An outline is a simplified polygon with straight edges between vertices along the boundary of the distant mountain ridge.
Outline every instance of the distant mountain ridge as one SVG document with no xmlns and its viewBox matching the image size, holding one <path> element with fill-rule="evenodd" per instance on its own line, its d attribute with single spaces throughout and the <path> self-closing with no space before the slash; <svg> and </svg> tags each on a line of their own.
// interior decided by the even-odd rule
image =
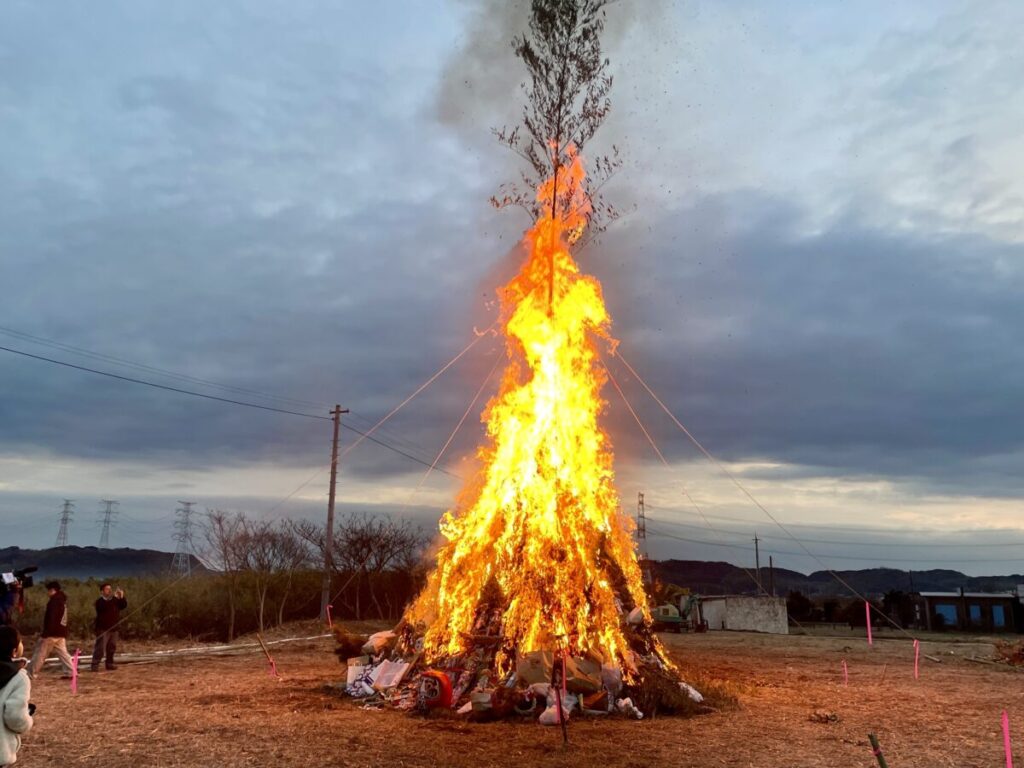
<svg viewBox="0 0 1024 768">
<path fill-rule="evenodd" d="M 938 569 L 909 571 L 890 568 L 874 569 L 833 571 L 859 593 L 870 596 L 879 596 L 891 590 L 907 592 L 960 590 L 982 592 L 1010 591 L 1024 584 L 1024 575 L 970 577 L 956 570 Z M 686 587 L 699 594 L 753 594 L 757 592 L 753 568 L 745 569 L 727 563 L 684 560 L 667 560 L 651 562 L 654 575 L 664 582 Z M 784 597 L 791 590 L 799 591 L 807 596 L 854 596 L 829 571 L 817 571 L 807 575 L 787 569 L 774 568 L 775 593 Z M 766 590 L 772 578 L 768 568 L 762 566 L 759 577 Z"/>
<path fill-rule="evenodd" d="M 39 571 L 33 575 L 36 582 L 41 584 L 46 579 L 69 578 L 83 579 L 165 575 L 170 572 L 174 554 L 157 550 L 124 548 L 106 549 L 95 547 L 65 546 L 38 550 L 13 547 L 0 548 L 0 572 L 12 571 L 29 566 L 38 566 Z M 207 570 L 193 555 L 192 560 L 192 572 Z"/>
</svg>

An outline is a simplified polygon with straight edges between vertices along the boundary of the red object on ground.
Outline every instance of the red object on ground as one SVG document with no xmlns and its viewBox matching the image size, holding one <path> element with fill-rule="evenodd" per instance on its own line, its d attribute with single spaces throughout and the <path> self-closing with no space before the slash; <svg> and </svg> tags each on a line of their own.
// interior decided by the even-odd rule
<svg viewBox="0 0 1024 768">
<path fill-rule="evenodd" d="M 423 693 L 423 704 L 428 708 L 452 707 L 452 688 L 451 681 L 447 674 L 438 670 L 426 670 L 421 677 L 420 686 Z"/>
</svg>

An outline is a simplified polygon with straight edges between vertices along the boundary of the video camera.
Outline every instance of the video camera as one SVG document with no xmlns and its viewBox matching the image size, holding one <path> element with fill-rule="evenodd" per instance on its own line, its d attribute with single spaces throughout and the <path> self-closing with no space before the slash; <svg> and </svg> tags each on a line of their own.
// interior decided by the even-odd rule
<svg viewBox="0 0 1024 768">
<path fill-rule="evenodd" d="M 33 586 L 33 579 L 30 574 L 38 571 L 38 566 L 26 566 L 24 568 L 0 574 L 0 579 L 2 579 L 4 590 L 12 592 L 16 592 L 29 587 Z"/>
</svg>

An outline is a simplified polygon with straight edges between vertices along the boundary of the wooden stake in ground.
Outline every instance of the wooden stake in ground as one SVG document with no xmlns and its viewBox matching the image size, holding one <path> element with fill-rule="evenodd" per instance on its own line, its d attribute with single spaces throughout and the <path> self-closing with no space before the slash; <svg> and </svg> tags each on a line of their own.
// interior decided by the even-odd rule
<svg viewBox="0 0 1024 768">
<path fill-rule="evenodd" d="M 563 747 L 568 747 L 568 735 L 565 714 L 563 708 L 563 704 L 566 682 L 565 677 L 566 673 L 565 660 L 565 651 L 561 651 L 562 670 L 561 679 L 558 684 L 552 686 L 554 691 L 558 716 L 558 721 L 561 728 L 563 740 Z"/>
<path fill-rule="evenodd" d="M 267 659 L 270 666 L 270 674 L 276 678 L 281 678 L 277 671 L 276 664 L 269 651 L 260 633 L 256 633 L 257 639 Z"/>
<path fill-rule="evenodd" d="M 1006 768 L 1013 768 L 1012 751 L 1008 715 L 1004 709 L 1001 718 L 1001 722 L 1003 735 L 1006 764 Z"/>
<path fill-rule="evenodd" d="M 870 733 L 869 738 L 873 751 L 873 753 L 877 760 L 880 768 L 889 768 L 883 754 L 877 737 L 874 733 Z"/>
</svg>

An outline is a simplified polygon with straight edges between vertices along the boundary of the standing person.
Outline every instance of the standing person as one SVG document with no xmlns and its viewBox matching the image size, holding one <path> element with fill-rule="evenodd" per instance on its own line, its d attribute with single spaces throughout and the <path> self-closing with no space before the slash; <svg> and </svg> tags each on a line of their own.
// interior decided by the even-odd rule
<svg viewBox="0 0 1024 768">
<path fill-rule="evenodd" d="M 16 612 L 22 592 L 19 582 L 11 576 L 12 581 L 8 581 L 8 576 L 6 573 L 0 581 L 0 626 L 10 625 L 13 626 L 15 622 Z"/>
<path fill-rule="evenodd" d="M 16 762 L 22 736 L 29 731 L 33 724 L 32 713 L 35 707 L 29 703 L 31 685 L 29 677 L 23 668 L 24 663 L 22 659 L 14 660 L 22 655 L 23 651 L 20 635 L 13 626 L 0 626 L 0 765 L 8 766 Z"/>
<path fill-rule="evenodd" d="M 116 628 L 120 619 L 120 611 L 127 609 L 127 602 L 121 589 L 114 591 L 109 583 L 105 583 L 101 585 L 101 594 L 95 604 L 96 613 L 95 630 L 97 634 L 91 662 L 90 671 L 98 672 L 101 659 L 105 658 L 105 665 L 107 670 L 115 670 L 114 657 L 118 633 Z"/>
<path fill-rule="evenodd" d="M 57 581 L 50 581 L 46 585 L 49 598 L 45 611 L 42 632 L 27 669 L 28 676 L 33 679 L 52 653 L 56 654 L 62 663 L 66 675 L 72 675 L 72 661 L 67 649 L 66 642 L 68 627 L 67 599 Z"/>
</svg>

